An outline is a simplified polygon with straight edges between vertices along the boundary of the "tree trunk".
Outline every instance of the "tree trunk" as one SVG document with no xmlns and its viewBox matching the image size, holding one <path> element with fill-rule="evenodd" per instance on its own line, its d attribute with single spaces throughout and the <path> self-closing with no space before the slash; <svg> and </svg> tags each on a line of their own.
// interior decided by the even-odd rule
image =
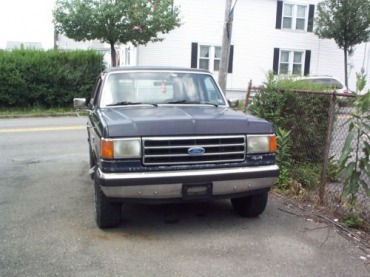
<svg viewBox="0 0 370 277">
<path fill-rule="evenodd" d="M 348 64 L 347 66 L 348 62 L 347 60 L 348 56 L 348 50 L 345 46 L 344 51 L 344 63 L 345 67 L 344 65 L 345 73 L 345 85 L 348 90 Z"/>
<path fill-rule="evenodd" d="M 111 52 L 111 65 L 112 67 L 116 67 L 117 66 L 116 61 L 116 51 L 114 46 L 114 42 L 110 42 Z"/>
</svg>

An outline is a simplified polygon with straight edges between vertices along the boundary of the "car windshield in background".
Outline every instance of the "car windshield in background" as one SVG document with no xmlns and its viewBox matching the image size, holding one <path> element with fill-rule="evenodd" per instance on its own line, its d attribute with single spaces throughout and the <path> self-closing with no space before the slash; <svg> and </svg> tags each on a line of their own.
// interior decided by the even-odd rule
<svg viewBox="0 0 370 277">
<path fill-rule="evenodd" d="M 296 81 L 303 84 L 310 84 L 322 86 L 322 87 L 330 89 L 343 89 L 343 85 L 338 81 L 334 79 L 328 78 L 319 78 L 315 79 L 303 79 Z"/>
<path fill-rule="evenodd" d="M 182 72 L 113 72 L 108 75 L 104 86 L 101 101 L 101 107 L 107 106 L 111 107 L 116 106 L 146 104 L 167 104 L 171 105 L 178 104 L 204 104 L 217 106 L 221 105 L 225 105 L 225 101 L 212 76 L 205 74 Z"/>
</svg>

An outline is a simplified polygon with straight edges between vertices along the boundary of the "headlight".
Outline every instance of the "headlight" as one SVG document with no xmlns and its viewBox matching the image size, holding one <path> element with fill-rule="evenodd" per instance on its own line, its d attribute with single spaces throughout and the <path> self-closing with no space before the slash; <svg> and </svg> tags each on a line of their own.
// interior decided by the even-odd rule
<svg viewBox="0 0 370 277">
<path fill-rule="evenodd" d="M 274 135 L 247 135 L 247 152 L 248 154 L 259 153 L 265 153 L 276 152 L 276 136 Z"/>
<path fill-rule="evenodd" d="M 127 139 L 119 139 L 115 140 L 103 139 L 101 141 L 101 157 L 107 159 L 118 159 L 137 158 L 141 158 L 141 138 L 129 138 Z"/>
</svg>

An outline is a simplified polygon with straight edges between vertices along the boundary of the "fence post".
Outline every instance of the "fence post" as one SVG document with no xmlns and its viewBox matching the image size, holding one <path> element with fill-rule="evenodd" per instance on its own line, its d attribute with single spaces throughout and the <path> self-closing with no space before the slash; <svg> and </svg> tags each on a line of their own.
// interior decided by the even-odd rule
<svg viewBox="0 0 370 277">
<path fill-rule="evenodd" d="M 330 101 L 329 111 L 328 118 L 326 134 L 325 148 L 324 150 L 323 163 L 322 167 L 320 184 L 319 193 L 319 200 L 321 205 L 325 204 L 324 203 L 325 192 L 326 180 L 327 171 L 329 156 L 332 129 L 334 116 L 334 112 L 336 99 L 336 92 L 334 91 L 331 96 Z"/>
</svg>

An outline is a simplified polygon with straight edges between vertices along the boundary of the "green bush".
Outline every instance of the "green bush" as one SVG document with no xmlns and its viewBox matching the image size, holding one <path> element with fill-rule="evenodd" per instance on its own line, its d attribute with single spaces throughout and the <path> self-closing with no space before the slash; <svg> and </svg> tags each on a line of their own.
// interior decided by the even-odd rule
<svg viewBox="0 0 370 277">
<path fill-rule="evenodd" d="M 279 128 L 289 131 L 292 142 L 290 149 L 291 157 L 293 163 L 314 163 L 321 162 L 325 145 L 326 132 L 330 102 L 330 94 L 323 95 L 308 93 L 300 93 L 296 90 L 310 90 L 321 91 L 324 89 L 319 86 L 303 84 L 290 79 L 277 79 L 273 74 L 269 74 L 266 82 L 259 93 L 255 97 L 250 107 L 250 112 L 271 122 L 276 130 Z"/>
<path fill-rule="evenodd" d="M 51 50 L 50 51 L 28 50 L 22 50 L 4 51 L 0 51 L 0 78 L 1 82 L 0 91 L 0 107 L 5 108 L 13 107 L 22 108 L 28 108 L 37 106 L 46 108 L 55 107 L 67 107 L 71 106 L 73 97 L 84 97 L 88 98 L 95 84 L 98 74 L 104 69 L 103 62 L 103 56 L 95 51 L 71 51 L 63 52 Z"/>
<path fill-rule="evenodd" d="M 250 107 L 251 113 L 260 117 L 264 118 L 272 123 L 278 136 L 278 142 L 277 161 L 281 169 L 280 175 L 278 181 L 278 187 L 282 189 L 289 189 L 292 184 L 297 184 L 303 188 L 314 189 L 318 186 L 319 182 L 325 146 L 327 126 L 330 103 L 330 94 L 323 93 L 324 87 L 311 84 L 296 82 L 290 78 L 278 78 L 272 74 L 268 74 L 266 83 L 255 97 Z M 319 91 L 323 94 L 312 93 L 307 91 Z"/>
</svg>

